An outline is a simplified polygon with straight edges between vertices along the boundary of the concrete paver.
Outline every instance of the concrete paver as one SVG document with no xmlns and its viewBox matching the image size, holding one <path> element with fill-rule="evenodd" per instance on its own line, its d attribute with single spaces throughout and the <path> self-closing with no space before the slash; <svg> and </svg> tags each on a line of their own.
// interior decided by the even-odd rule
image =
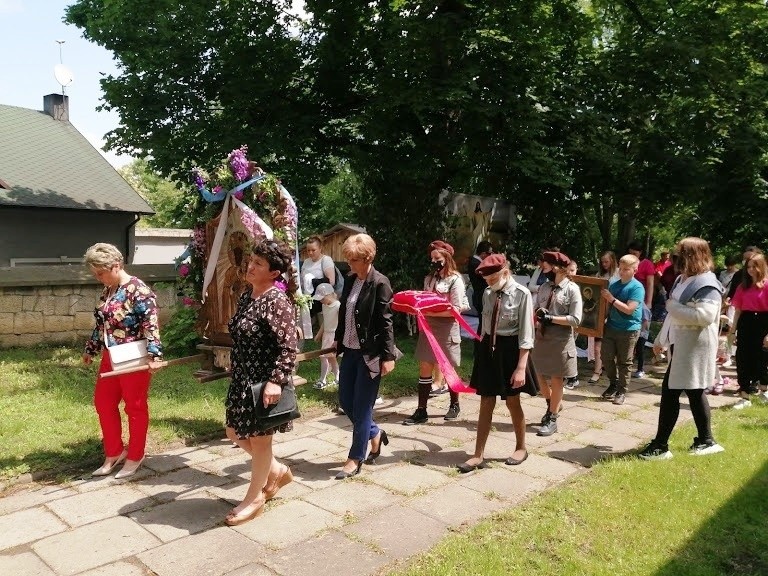
<svg viewBox="0 0 768 576">
<path fill-rule="evenodd" d="M 0 517 L 0 550 L 6 549 L 37 540 L 67 530 L 67 525 L 49 511 L 42 507 L 29 508 L 31 509 L 22 510 Z"/>
<path fill-rule="evenodd" d="M 40 540 L 33 544 L 32 548 L 58 575 L 71 575 L 123 559 L 158 546 L 160 542 L 157 538 L 130 519 L 122 516 L 117 516 L 80 527 L 76 529 Z"/>
<path fill-rule="evenodd" d="M 260 563 L 267 557 L 267 551 L 263 546 L 228 528 L 217 528 L 174 541 L 138 554 L 137 558 L 157 576 L 220 576 L 250 563 Z"/>
<path fill-rule="evenodd" d="M 596 461 L 639 448 L 656 433 L 660 380 L 646 379 L 632 383 L 625 405 L 615 406 L 598 398 L 606 385 L 582 386 L 565 394 L 564 410 L 558 424 L 560 432 L 549 437 L 535 436 L 544 407 L 542 398 L 524 398 L 529 456 L 520 467 L 502 464 L 514 449 L 514 436 L 505 403 L 497 401 L 494 424 L 486 446 L 486 457 L 491 467 L 462 475 L 454 467 L 473 454 L 479 399 L 470 395 L 461 397 L 462 417 L 450 423 L 442 420 L 448 397 L 430 400 L 430 423 L 406 428 L 400 422 L 415 409 L 415 398 L 389 400 L 376 409 L 376 417 L 391 439 L 375 465 L 365 465 L 360 476 L 340 482 L 332 478 L 346 460 L 352 427 L 347 417 L 333 414 L 298 421 L 293 433 L 275 436 L 275 454 L 292 467 L 295 481 L 282 489 L 260 517 L 233 529 L 222 522 L 227 512 L 245 496 L 250 476 L 250 458 L 224 437 L 193 447 L 184 447 L 148 457 L 139 474 L 129 480 L 83 478 L 62 486 L 18 488 L 0 500 L 0 574 L 104 576 L 294 576 L 298 574 L 340 574 L 354 558 L 354 574 L 374 576 L 405 562 L 409 556 L 427 550 L 457 527 L 468 526 L 493 513 L 519 504 L 526 498 L 586 472 Z M 734 395 L 709 397 L 713 407 L 734 404 Z M 692 418 L 683 396 L 679 423 Z M 403 528 L 418 526 L 402 538 Z"/>
</svg>

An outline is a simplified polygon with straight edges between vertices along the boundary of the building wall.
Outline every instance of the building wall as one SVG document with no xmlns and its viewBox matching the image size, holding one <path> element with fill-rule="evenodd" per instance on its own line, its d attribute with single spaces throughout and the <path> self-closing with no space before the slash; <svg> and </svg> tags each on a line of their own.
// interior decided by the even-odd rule
<svg viewBox="0 0 768 576">
<path fill-rule="evenodd" d="M 185 250 L 191 239 L 192 230 L 186 229 L 138 228 L 135 231 L 135 250 L 133 260 L 133 264 L 172 264 Z"/>
<path fill-rule="evenodd" d="M 130 263 L 133 252 L 133 229 L 134 215 L 129 213 L 114 213 L 98 211 L 30 208 L 13 208 L 1 207 L 0 212 L 0 267 L 10 266 L 10 258 L 57 258 L 64 256 L 71 258 L 81 258 L 88 247 L 98 242 L 108 242 L 117 246 Z"/>
<path fill-rule="evenodd" d="M 103 286 L 95 281 L 83 266 L 32 266 L 21 268 L 0 268 L 0 348 L 44 344 L 83 344 L 90 335 L 95 325 L 93 313 Z M 145 281 L 157 294 L 161 324 L 169 319 L 176 302 L 175 290 L 171 282 L 176 278 L 173 266 L 128 266 L 127 271 Z"/>
</svg>

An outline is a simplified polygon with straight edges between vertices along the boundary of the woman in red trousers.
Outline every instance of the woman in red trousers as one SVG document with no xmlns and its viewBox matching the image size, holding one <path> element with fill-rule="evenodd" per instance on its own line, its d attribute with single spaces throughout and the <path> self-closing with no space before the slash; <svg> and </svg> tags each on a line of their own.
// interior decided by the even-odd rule
<svg viewBox="0 0 768 576">
<path fill-rule="evenodd" d="M 84 258 L 95 278 L 105 286 L 94 313 L 96 326 L 85 347 L 83 362 L 89 365 L 101 351 L 101 359 L 94 394 L 94 402 L 102 430 L 105 459 L 103 465 L 93 472 L 94 476 L 108 476 L 120 463 L 125 463 L 115 478 L 124 478 L 134 475 L 143 461 L 149 422 L 148 393 L 152 372 L 159 368 L 162 356 L 155 294 L 139 279 L 128 274 L 123 268 L 124 260 L 119 250 L 111 244 L 99 243 L 88 248 Z M 150 370 L 103 378 L 101 374 L 112 370 L 109 347 L 146 338 Z M 129 439 L 127 449 L 123 442 L 119 405 L 122 400 L 128 419 Z"/>
</svg>

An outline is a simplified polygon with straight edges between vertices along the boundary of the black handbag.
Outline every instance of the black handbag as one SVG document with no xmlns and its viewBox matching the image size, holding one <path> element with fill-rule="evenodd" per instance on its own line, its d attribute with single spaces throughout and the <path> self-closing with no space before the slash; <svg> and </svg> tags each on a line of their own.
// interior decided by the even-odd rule
<svg viewBox="0 0 768 576">
<path fill-rule="evenodd" d="M 266 381 L 251 384 L 252 395 L 255 407 L 255 427 L 257 431 L 262 432 L 278 427 L 301 416 L 298 407 L 295 389 L 292 383 L 287 384 L 282 388 L 282 392 L 278 402 L 264 407 L 263 396 L 263 392 Z"/>
</svg>

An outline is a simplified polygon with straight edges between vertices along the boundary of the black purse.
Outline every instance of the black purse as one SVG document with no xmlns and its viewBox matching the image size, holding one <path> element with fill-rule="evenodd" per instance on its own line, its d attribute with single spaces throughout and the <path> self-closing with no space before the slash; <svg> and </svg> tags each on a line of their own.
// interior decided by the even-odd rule
<svg viewBox="0 0 768 576">
<path fill-rule="evenodd" d="M 282 388 L 282 392 L 278 402 L 264 407 L 263 396 L 263 391 L 267 381 L 251 384 L 252 395 L 255 407 L 255 427 L 257 431 L 262 432 L 278 427 L 301 416 L 298 407 L 295 389 L 292 383 L 287 384 Z"/>
</svg>

